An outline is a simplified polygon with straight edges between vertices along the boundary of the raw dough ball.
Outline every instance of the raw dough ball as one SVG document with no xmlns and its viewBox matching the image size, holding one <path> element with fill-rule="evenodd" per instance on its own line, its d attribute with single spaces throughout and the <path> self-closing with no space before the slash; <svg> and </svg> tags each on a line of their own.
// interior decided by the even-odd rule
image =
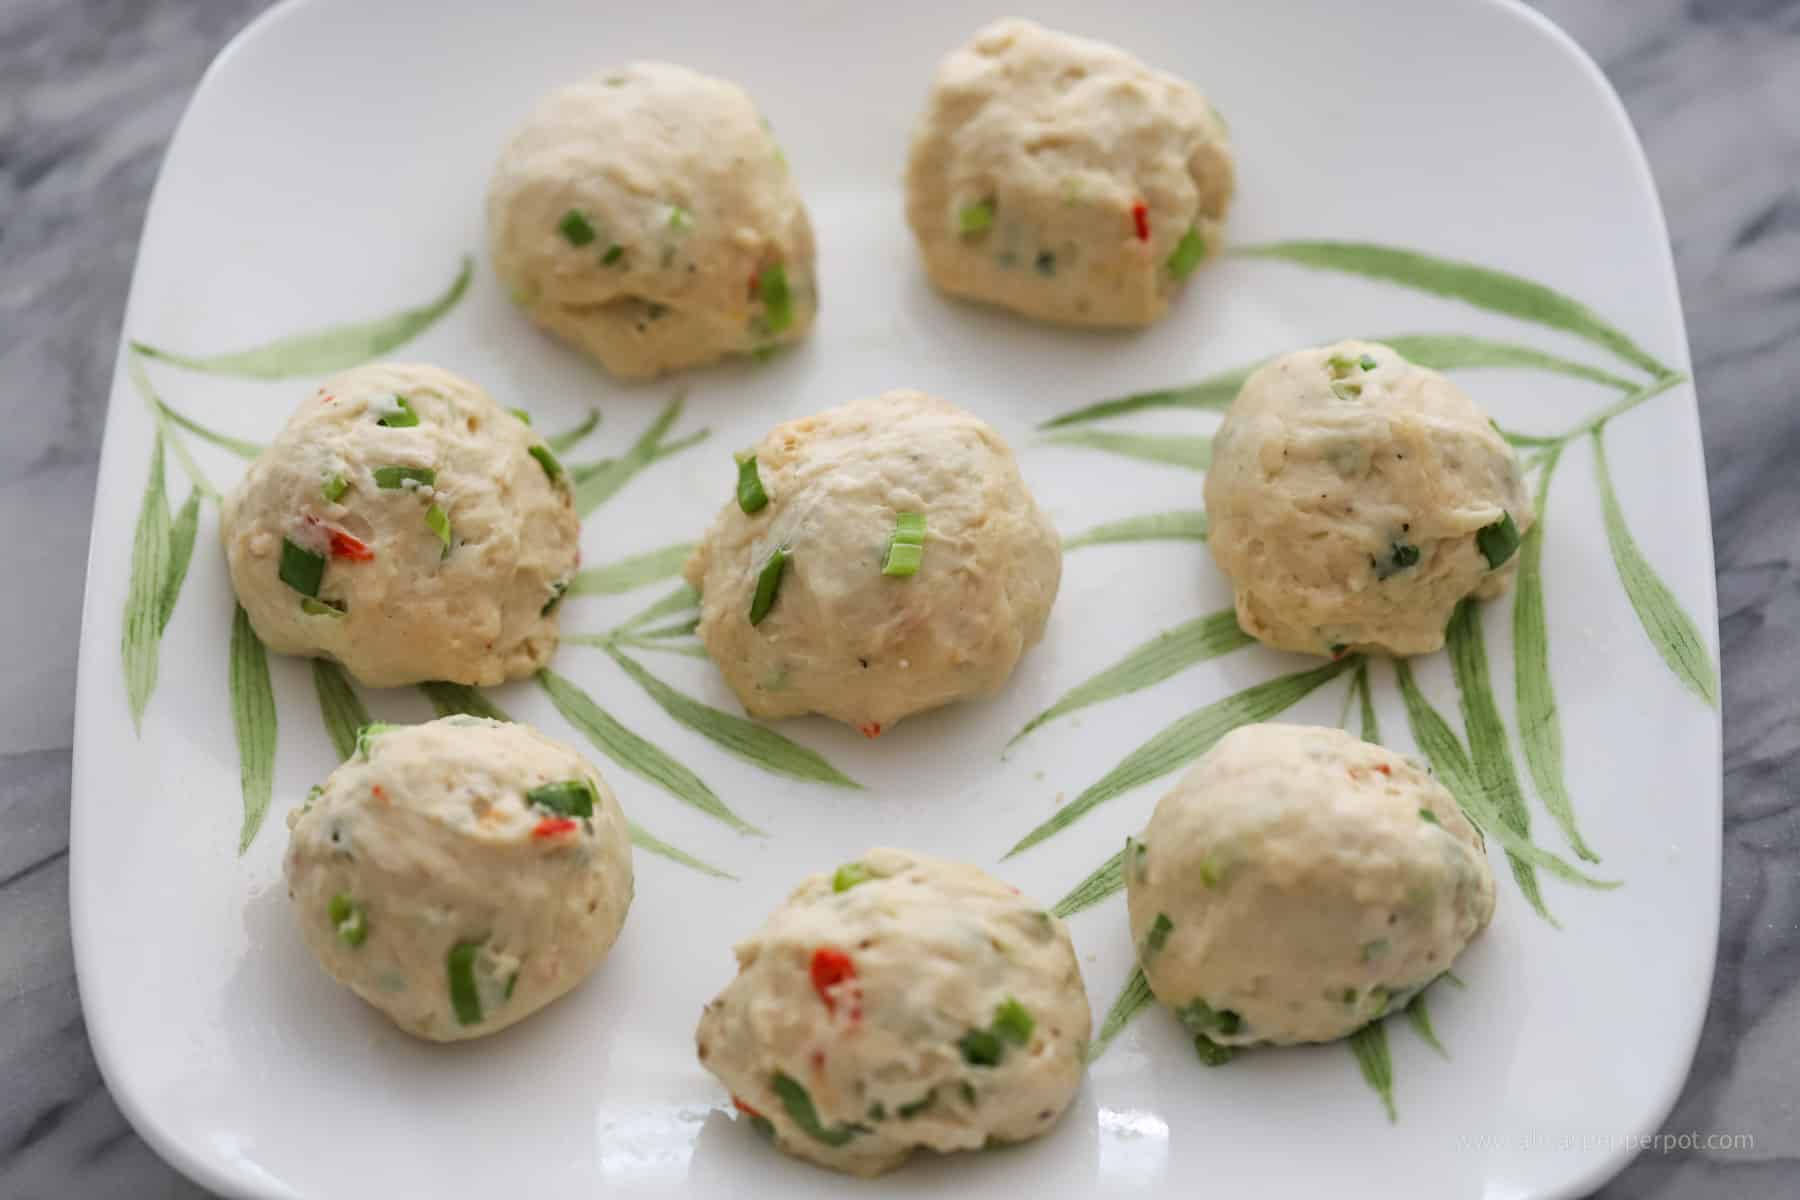
<svg viewBox="0 0 1800 1200">
<path fill-rule="evenodd" d="M 1514 452 L 1478 405 L 1440 373 L 1412 364 L 1384 344 L 1346 341 L 1287 354 L 1257 370 L 1245 383 L 1215 436 L 1204 491 L 1212 556 L 1234 585 L 1239 623 L 1245 631 L 1274 648 L 1331 655 L 1362 649 L 1406 656 L 1437 651 L 1454 608 L 1466 596 L 1489 597 L 1503 593 L 1516 566 L 1515 548 L 1535 516 Z"/>
<path fill-rule="evenodd" d="M 748 515 L 736 500 L 726 504 L 685 569 L 687 580 L 703 592 L 699 635 L 746 710 L 756 717 L 775 718 L 818 712 L 856 726 L 870 738 L 910 714 L 999 688 L 1022 654 L 1041 638 L 1061 577 L 1061 541 L 1025 487 L 1011 450 L 988 424 L 940 399 L 901 389 L 777 426 L 752 450 L 768 505 Z M 924 515 L 923 552 L 915 575 L 884 574 L 899 513 Z M 759 582 L 778 547 L 788 555 L 772 605 L 759 624 L 750 621 Z"/>
<path fill-rule="evenodd" d="M 1062 922 L 979 869 L 891 849 L 875 849 L 834 873 L 808 877 L 755 935 L 735 947 L 740 973 L 704 1011 L 696 1035 L 699 1058 L 731 1091 L 737 1105 L 788 1153 L 856 1175 L 876 1175 L 900 1165 L 916 1147 L 948 1152 L 1028 1139 L 1044 1133 L 1072 1100 L 1082 1076 L 1092 1015 L 1069 933 Z"/>
<path fill-rule="evenodd" d="M 409 1033 L 436 1042 L 490 1035 L 520 1020 L 571 990 L 602 961 L 619 933 L 634 894 L 630 837 L 621 807 L 597 770 L 579 754 L 524 725 L 454 715 L 419 726 L 366 726 L 358 752 L 333 772 L 302 809 L 290 814 L 285 876 L 304 939 L 326 971 Z"/>
<path fill-rule="evenodd" d="M 1108 44 L 1054 32 L 1023 19 L 1006 19 L 988 26 L 943 62 L 914 136 L 907 176 L 907 214 L 933 284 L 947 292 L 1052 321 L 1108 326 L 1148 324 L 1165 314 L 1173 291 L 1222 244 L 1222 226 L 1234 188 L 1233 158 L 1224 124 L 1197 89 Z"/>
<path fill-rule="evenodd" d="M 381 687 L 437 680 L 484 686 L 530 675 L 548 662 L 559 640 L 555 603 L 577 567 L 579 526 L 563 469 L 532 429 L 467 380 L 429 365 L 377 364 L 344 371 L 307 399 L 222 505 L 221 532 L 237 597 L 265 646 L 279 653 L 333 658 L 364 684 Z"/>
<path fill-rule="evenodd" d="M 1159 803 L 1140 840 L 1128 843 L 1125 870 L 1132 935 L 1151 990 L 1195 1034 L 1220 1044 L 1320 1042 L 1339 1038 L 1404 1005 L 1449 966 L 1493 915 L 1494 883 L 1480 836 L 1442 785 L 1411 759 L 1329 728 L 1259 723 L 1227 734 Z"/>
<path fill-rule="evenodd" d="M 543 100 L 501 155 L 487 198 L 488 241 L 496 274 L 533 321 L 588 353 L 617 376 L 646 377 L 796 341 L 809 330 L 818 304 L 813 237 L 808 217 L 781 150 L 749 97 L 737 86 L 669 63 L 634 63 L 554 92 Z"/>
</svg>

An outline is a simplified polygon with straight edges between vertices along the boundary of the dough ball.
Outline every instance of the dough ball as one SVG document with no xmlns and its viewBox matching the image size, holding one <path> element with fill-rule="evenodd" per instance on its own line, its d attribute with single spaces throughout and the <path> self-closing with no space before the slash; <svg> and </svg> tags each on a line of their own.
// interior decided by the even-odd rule
<svg viewBox="0 0 1800 1200">
<path fill-rule="evenodd" d="M 778 426 L 750 451 L 767 505 L 747 514 L 738 500 L 727 502 L 686 567 L 686 579 L 703 592 L 699 637 L 748 712 L 763 719 L 817 712 L 848 723 L 872 737 L 910 714 L 997 689 L 1043 632 L 1061 577 L 1061 541 L 1027 490 L 1010 449 L 989 425 L 941 399 L 902 389 Z M 924 526 L 915 574 L 891 574 L 913 550 L 893 547 L 903 513 Z M 758 590 L 773 572 L 778 586 L 758 621 Z M 778 550 L 786 565 L 771 565 Z"/>
<path fill-rule="evenodd" d="M 897 1167 L 918 1147 L 947 1152 L 1023 1140 L 1043 1134 L 1072 1100 L 1083 1074 L 1091 1015 L 1076 956 L 1065 924 L 979 869 L 892 849 L 875 849 L 831 874 L 810 875 L 752 937 L 735 947 L 740 973 L 704 1011 L 696 1034 L 699 1060 L 731 1090 L 736 1106 L 788 1153 L 852 1174 L 875 1175 Z"/>
<path fill-rule="evenodd" d="M 1132 936 L 1151 991 L 1195 1033 L 1221 1045 L 1333 1041 L 1403 1006 L 1451 964 L 1492 916 L 1496 892 L 1482 840 L 1443 786 L 1415 761 L 1330 728 L 1258 723 L 1227 734 L 1158 804 L 1141 838 L 1127 844 L 1125 871 Z"/>
<path fill-rule="evenodd" d="M 943 291 L 1052 321 L 1101 326 L 1145 325 L 1164 315 L 1174 292 L 1222 243 L 1222 226 L 1235 187 L 1232 154 L 1224 123 L 1197 89 L 1108 44 L 1055 32 L 1019 18 L 991 24 L 943 61 L 914 135 L 907 175 L 907 214 L 932 282 Z"/>
<path fill-rule="evenodd" d="M 1239 623 L 1246 632 L 1275 648 L 1326 655 L 1367 650 L 1408 656 L 1439 650 L 1454 607 L 1467 596 L 1489 597 L 1503 593 L 1516 567 L 1515 548 L 1535 516 L 1514 452 L 1479 406 L 1442 374 L 1410 363 L 1384 344 L 1346 341 L 1287 354 L 1260 368 L 1244 384 L 1215 436 L 1205 490 L 1211 554 L 1234 586 Z"/>
<path fill-rule="evenodd" d="M 488 239 L 496 274 L 531 320 L 586 352 L 617 376 L 642 378 L 771 348 L 805 336 L 818 305 L 814 242 L 808 215 L 776 140 L 747 94 L 734 84 L 670 64 L 649 62 L 624 66 L 554 92 L 544 99 L 506 147 L 494 172 L 487 199 Z"/>
<path fill-rule="evenodd" d="M 455 715 L 419 726 L 367 726 L 355 755 L 331 773 L 302 809 L 290 814 L 285 876 L 304 939 L 326 971 L 409 1033 L 432 1041 L 452 1041 L 492 1034 L 521 1020 L 571 990 L 601 962 L 615 941 L 633 898 L 630 834 L 619 804 L 597 770 L 579 754 L 526 726 Z"/>
<path fill-rule="evenodd" d="M 559 639 L 556 604 L 578 564 L 580 527 L 562 465 L 527 425 L 468 380 L 431 366 L 377 363 L 341 373 L 308 398 L 223 503 L 221 529 L 234 589 L 260 639 L 274 652 L 335 659 L 366 686 L 400 686 L 432 679 L 487 686 L 532 674 L 550 660 Z"/>
</svg>

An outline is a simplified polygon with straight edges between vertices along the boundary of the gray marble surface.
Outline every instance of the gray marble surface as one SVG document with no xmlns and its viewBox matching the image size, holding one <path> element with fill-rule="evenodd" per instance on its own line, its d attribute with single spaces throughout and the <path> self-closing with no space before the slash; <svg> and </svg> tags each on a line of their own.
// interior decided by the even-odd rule
<svg viewBox="0 0 1800 1200">
<path fill-rule="evenodd" d="M 204 1194 L 170 1170 L 132 1132 L 104 1089 L 84 1035 L 69 941 L 66 868 L 73 683 L 87 537 L 109 376 L 146 200 L 169 134 L 208 60 L 264 4 L 251 0 L 0 0 L 0 429 L 0 533 L 9 561 L 0 578 L 0 1116 L 0 1198 L 190 1197 Z M 1712 488 L 1725 682 L 1725 873 L 1718 969 L 1699 1055 L 1667 1130 L 1752 1134 L 1754 1151 L 1645 1153 L 1601 1196 L 1789 1200 L 1800 1195 L 1800 716 L 1796 542 L 1800 537 L 1800 419 L 1800 0 L 1547 0 L 1542 6 L 1596 57 L 1622 95 L 1646 145 L 1667 212 L 1689 323 Z"/>
</svg>

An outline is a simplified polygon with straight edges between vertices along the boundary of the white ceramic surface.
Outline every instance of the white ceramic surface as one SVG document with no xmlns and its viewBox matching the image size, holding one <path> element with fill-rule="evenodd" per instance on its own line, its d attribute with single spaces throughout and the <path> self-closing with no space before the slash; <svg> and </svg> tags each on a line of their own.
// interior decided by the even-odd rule
<svg viewBox="0 0 1800 1200">
<path fill-rule="evenodd" d="M 862 1185 L 784 1159 L 746 1130 L 691 1051 L 697 1012 L 733 972 L 730 949 L 799 878 L 882 842 L 977 861 L 1050 904 L 1138 830 L 1167 781 L 1136 789 L 1004 865 L 1006 848 L 1158 730 L 1199 707 L 1310 663 L 1251 647 L 1054 723 L 1000 753 L 1026 719 L 1157 632 L 1229 604 L 1229 591 L 1198 542 L 1155 542 L 1072 550 L 1048 636 L 997 698 L 912 720 L 875 742 L 814 719 L 781 727 L 868 787 L 851 793 L 764 774 L 675 723 L 598 650 L 567 646 L 555 665 L 627 725 L 693 769 L 768 838 L 742 837 L 598 756 L 631 816 L 665 839 L 742 877 L 723 882 L 640 853 L 637 902 L 613 956 L 577 993 L 510 1033 L 451 1049 L 414 1044 L 316 971 L 294 931 L 280 879 L 284 815 L 335 762 L 304 662 L 270 660 L 279 724 L 274 803 L 259 838 L 239 857 L 239 766 L 226 679 L 232 606 L 211 506 L 161 650 L 160 683 L 135 734 L 120 668 L 121 621 L 154 421 L 129 380 L 122 346 L 98 494 L 79 683 L 70 886 L 82 995 L 96 1052 L 119 1104 L 161 1153 L 217 1191 L 262 1197 L 986 1194 L 1505 1197 L 1578 1195 L 1623 1163 L 1671 1104 L 1689 1061 L 1711 970 L 1719 897 L 1720 744 L 1716 712 L 1672 675 L 1645 635 L 1613 569 L 1589 443 L 1573 442 L 1556 474 L 1543 561 L 1553 669 L 1574 806 L 1615 892 L 1542 881 L 1560 930 L 1534 915 L 1503 868 L 1496 922 L 1431 1001 L 1448 1062 L 1390 1021 L 1397 1122 L 1389 1122 L 1343 1046 L 1252 1054 L 1206 1071 L 1166 1013 L 1146 1012 L 1113 1043 L 1052 1135 L 1026 1147 L 924 1162 Z M 172 145 L 151 209 L 125 322 L 126 337 L 200 354 L 409 306 L 441 290 L 464 253 L 478 256 L 473 287 L 449 315 L 395 354 L 457 369 L 557 430 L 598 404 L 605 424 L 572 461 L 620 452 L 675 390 L 671 383 L 625 388 L 525 327 L 480 262 L 484 178 L 506 134 L 544 89 L 615 60 L 663 56 L 741 81 L 777 129 L 818 225 L 825 308 L 812 339 L 769 363 L 696 373 L 681 430 L 710 428 L 707 442 L 644 472 L 586 524 L 590 565 L 694 538 L 733 487 L 730 452 L 776 421 L 897 385 L 943 393 L 999 425 L 1059 529 L 1200 505 L 1197 473 L 1042 441 L 1038 421 L 1122 392 L 1186 383 L 1285 349 L 1351 334 L 1445 333 L 1501 339 L 1629 375 L 1632 369 L 1587 340 L 1394 284 L 1243 257 L 1201 271 L 1166 322 L 1135 336 L 1060 332 L 939 298 L 925 284 L 901 217 L 899 182 L 908 131 L 937 58 L 995 12 L 925 1 L 891 13 L 830 3 L 492 6 L 300 0 L 258 21 L 213 66 Z M 1117 42 L 1199 83 L 1229 119 L 1241 167 L 1233 240 L 1338 239 L 1396 245 L 1518 273 L 1572 295 L 1677 372 L 1689 368 L 1660 208 L 1633 133 L 1600 72 L 1542 18 L 1496 0 L 1096 6 L 1045 0 L 1031 16 Z M 1711 551 L 1694 393 L 1684 382 L 1608 426 L 1606 444 L 1622 510 L 1646 558 L 1717 657 Z M 310 384 L 208 376 L 149 364 L 162 398 L 215 431 L 266 442 Z M 1606 387 L 1536 370 L 1458 373 L 1507 429 L 1557 433 L 1616 399 Z M 1072 918 L 1097 1016 L 1131 970 L 1121 897 Z M 1485 608 L 1495 694 L 1516 742 L 1509 597 Z M 604 631 L 669 588 L 666 582 L 627 595 L 570 599 L 564 629 Z M 658 676 L 721 709 L 736 707 L 706 662 L 645 654 Z M 529 683 L 494 693 L 514 714 L 591 751 Z M 1214 414 L 1165 409 L 1091 427 L 1205 433 Z M 1442 655 L 1414 663 L 1425 693 L 1459 731 L 1458 694 Z M 1374 692 L 1388 741 L 1411 749 L 1392 669 L 1377 663 Z M 1283 719 L 1337 721 L 1343 680 L 1314 691 Z M 363 695 L 379 718 L 423 719 L 428 705 L 411 691 Z M 223 487 L 242 461 L 189 437 L 199 467 Z M 1564 857 L 1569 848 L 1534 798 L 1533 839 Z M 171 503 L 188 483 L 170 457 Z"/>
</svg>

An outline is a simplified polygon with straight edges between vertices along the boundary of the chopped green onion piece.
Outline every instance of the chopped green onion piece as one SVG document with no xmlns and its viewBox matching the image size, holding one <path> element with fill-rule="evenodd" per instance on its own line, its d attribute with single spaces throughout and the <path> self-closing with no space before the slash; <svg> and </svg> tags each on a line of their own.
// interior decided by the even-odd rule
<svg viewBox="0 0 1800 1200">
<path fill-rule="evenodd" d="M 1194 270 L 1204 258 L 1206 251 L 1206 242 L 1195 226 L 1191 228 L 1184 234 L 1167 261 L 1167 266 L 1171 274 L 1177 279 L 1183 279 Z"/>
<path fill-rule="evenodd" d="M 752 514 L 759 511 L 768 504 L 768 498 L 760 478 L 757 457 L 752 453 L 738 457 L 737 499 L 740 509 L 746 514 Z"/>
<path fill-rule="evenodd" d="M 993 1032 L 1012 1043 L 1022 1046 L 1028 1044 L 1035 1027 L 1035 1022 L 1029 1012 L 1014 998 L 1008 997 L 996 1010 L 992 1028 Z"/>
<path fill-rule="evenodd" d="M 521 973 L 521 971 L 515 969 L 508 979 L 503 994 L 503 1001 L 509 1001 L 512 997 Z"/>
<path fill-rule="evenodd" d="M 304 614 L 316 616 L 329 616 L 335 618 L 344 616 L 347 610 L 341 603 L 323 600 L 308 596 L 301 596 L 301 609 Z"/>
<path fill-rule="evenodd" d="M 350 485 L 347 479 L 341 474 L 334 473 L 324 478 L 321 487 L 321 491 L 324 498 L 328 503 L 336 503 L 349 489 Z"/>
<path fill-rule="evenodd" d="M 325 556 L 308 549 L 284 537 L 278 567 L 278 576 L 286 584 L 304 596 L 317 597 L 326 565 Z"/>
<path fill-rule="evenodd" d="M 1347 355 L 1331 355 L 1326 362 L 1333 378 L 1341 378 L 1348 374 L 1356 364 Z"/>
<path fill-rule="evenodd" d="M 935 1088 L 917 1100 L 897 1107 L 896 1112 L 901 1120 L 910 1120 L 931 1106 L 935 1099 Z"/>
<path fill-rule="evenodd" d="M 551 596 L 540 610 L 540 616 L 547 616 L 556 609 L 562 600 L 570 585 L 569 580 L 559 580 L 552 584 Z"/>
<path fill-rule="evenodd" d="M 1198 870 L 1198 876 L 1203 886 L 1210 889 L 1217 886 L 1223 876 L 1223 867 L 1214 855 L 1209 854 L 1201 860 Z"/>
<path fill-rule="evenodd" d="M 1145 950 L 1148 955 L 1161 951 L 1174 927 L 1172 921 L 1167 914 L 1159 912 L 1145 938 Z"/>
<path fill-rule="evenodd" d="M 904 577 L 916 574 L 922 562 L 922 548 L 926 532 L 926 519 L 923 513 L 903 512 L 897 514 L 895 530 L 891 538 L 883 571 L 884 575 Z"/>
<path fill-rule="evenodd" d="M 887 1112 L 884 1104 L 879 1101 L 870 1104 L 866 1112 L 866 1119 L 872 1122 L 878 1123 L 887 1120 Z"/>
<path fill-rule="evenodd" d="M 1441 827 L 1441 822 L 1434 812 L 1428 809 L 1419 809 L 1418 814 L 1420 819 L 1429 824 Z"/>
<path fill-rule="evenodd" d="M 1035 257 L 1034 266 L 1038 273 L 1047 277 L 1054 277 L 1056 268 L 1056 257 L 1054 253 L 1048 250 L 1042 250 Z"/>
<path fill-rule="evenodd" d="M 359 947 L 367 939 L 368 925 L 364 908 L 346 894 L 338 893 L 331 898 L 328 905 L 328 916 L 340 940 L 350 947 Z"/>
<path fill-rule="evenodd" d="M 774 605 L 790 555 L 787 547 L 779 547 L 772 551 L 760 570 L 748 617 L 750 624 L 754 626 L 760 624 Z"/>
<path fill-rule="evenodd" d="M 464 940 L 455 944 L 449 952 L 447 962 L 449 987 L 452 1007 L 458 1023 L 464 1026 L 478 1024 L 483 1020 L 483 1012 L 474 972 L 476 957 L 482 946 L 482 942 Z"/>
<path fill-rule="evenodd" d="M 977 1103 L 977 1093 L 974 1085 L 966 1079 L 959 1082 L 960 1093 L 965 1105 L 974 1108 Z"/>
<path fill-rule="evenodd" d="M 970 1030 L 957 1042 L 963 1057 L 970 1065 L 988 1067 L 997 1066 L 1004 1056 L 1005 1047 L 999 1036 L 988 1030 Z"/>
<path fill-rule="evenodd" d="M 532 425 L 532 419 L 528 411 L 522 408 L 516 407 L 507 410 L 523 423 L 528 426 Z"/>
<path fill-rule="evenodd" d="M 1202 1063 L 1209 1067 L 1221 1066 L 1232 1060 L 1237 1054 L 1237 1047 L 1216 1043 L 1204 1034 L 1197 1034 L 1194 1040 L 1195 1050 Z"/>
<path fill-rule="evenodd" d="M 995 200 L 985 199 L 976 203 L 963 206 L 958 213 L 958 231 L 965 236 L 971 236 L 984 232 L 992 226 L 996 210 Z"/>
<path fill-rule="evenodd" d="M 1232 1010 L 1218 1010 L 1216 1017 L 1216 1027 L 1221 1035 L 1232 1036 L 1239 1032 L 1243 1023 L 1240 1015 Z"/>
<path fill-rule="evenodd" d="M 1378 361 L 1371 356 L 1365 353 L 1359 357 L 1358 364 L 1365 373 L 1376 369 L 1378 365 Z"/>
<path fill-rule="evenodd" d="M 772 1086 L 789 1116 L 802 1131 L 814 1139 L 830 1146 L 841 1147 L 866 1130 L 858 1125 L 846 1125 L 828 1129 L 821 1122 L 809 1094 L 803 1086 L 784 1073 L 777 1072 L 773 1077 Z"/>
<path fill-rule="evenodd" d="M 390 465 L 373 468 L 372 475 L 378 487 L 385 490 L 400 489 L 409 484 L 421 486 L 431 486 L 435 484 L 436 474 L 434 469 L 430 468 L 399 466 Z"/>
<path fill-rule="evenodd" d="M 382 722 L 371 722 L 360 727 L 357 733 L 356 753 L 361 760 L 367 761 L 371 755 L 373 739 L 399 726 Z"/>
<path fill-rule="evenodd" d="M 670 229 L 678 231 L 684 231 L 692 228 L 694 221 L 692 214 L 681 205 L 672 205 L 670 211 L 667 224 Z"/>
<path fill-rule="evenodd" d="M 1404 542 L 1392 542 L 1388 552 L 1382 559 L 1371 559 L 1378 580 L 1383 580 L 1403 570 L 1413 567 L 1420 561 L 1421 553 L 1417 546 Z"/>
<path fill-rule="evenodd" d="M 764 306 L 764 318 L 768 332 L 772 335 L 781 333 L 790 328 L 793 322 L 791 295 L 784 265 L 778 262 L 763 268 L 758 279 L 758 294 Z"/>
<path fill-rule="evenodd" d="M 924 513 L 910 512 L 896 513 L 896 527 L 894 535 L 895 540 L 911 544 L 922 545 L 927 529 L 926 519 Z"/>
<path fill-rule="evenodd" d="M 414 427 L 420 425 L 420 419 L 405 397 L 396 395 L 394 399 L 396 407 L 378 416 L 377 425 L 394 428 Z"/>
<path fill-rule="evenodd" d="M 1147 883 L 1147 844 L 1130 837 L 1126 838 L 1127 848 L 1126 856 L 1130 860 L 1136 881 L 1140 883 Z"/>
<path fill-rule="evenodd" d="M 1342 1003 L 1348 1005 L 1352 1005 L 1356 1003 L 1357 995 L 1357 989 L 1348 987 L 1343 990 L 1341 997 Z"/>
<path fill-rule="evenodd" d="M 529 805 L 544 808 L 566 817 L 592 817 L 594 809 L 595 794 L 591 783 L 585 779 L 576 779 L 542 785 L 525 792 L 525 799 Z"/>
<path fill-rule="evenodd" d="M 1364 944 L 1361 948 L 1361 957 L 1363 962 L 1372 962 L 1386 955 L 1392 946 L 1387 938 L 1379 938 Z"/>
<path fill-rule="evenodd" d="M 569 209 L 561 218 L 557 227 L 564 238 L 570 244 L 577 247 L 584 246 L 594 241 L 596 236 L 594 228 L 584 213 L 577 209 Z"/>
<path fill-rule="evenodd" d="M 752 1129 L 759 1135 L 767 1140 L 773 1140 L 775 1136 L 775 1128 L 772 1122 L 766 1117 L 759 1114 L 747 1114 L 748 1121 Z"/>
<path fill-rule="evenodd" d="M 558 483 L 563 478 L 563 466 L 547 445 L 539 444 L 529 448 L 530 455 L 537 460 L 552 484 Z"/>
<path fill-rule="evenodd" d="M 1510 513 L 1505 513 L 1501 520 L 1479 530 L 1477 534 L 1477 545 L 1492 569 L 1497 569 L 1509 560 L 1517 550 L 1521 540 L 1517 526 Z"/>
<path fill-rule="evenodd" d="M 844 864 L 837 869 L 833 876 L 832 887 L 834 893 L 841 893 L 876 878 L 861 861 Z"/>
<path fill-rule="evenodd" d="M 601 259 L 602 264 L 610 266 L 616 264 L 624 255 L 625 249 L 620 243 L 612 243 L 604 253 Z"/>
<path fill-rule="evenodd" d="M 425 525 L 441 540 L 443 557 L 450 553 L 452 541 L 452 533 L 449 518 L 442 508 L 435 503 L 429 506 L 425 514 Z"/>
</svg>

